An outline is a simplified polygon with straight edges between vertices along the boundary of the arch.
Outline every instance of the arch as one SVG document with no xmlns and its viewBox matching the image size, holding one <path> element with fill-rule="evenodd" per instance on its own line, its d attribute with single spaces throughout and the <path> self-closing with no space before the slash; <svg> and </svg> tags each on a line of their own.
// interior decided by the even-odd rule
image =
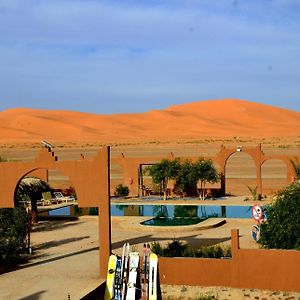
<svg viewBox="0 0 300 300">
<path fill-rule="evenodd" d="M 274 194 L 278 191 L 280 190 L 290 182 L 288 174 L 289 174 L 289 166 L 287 162 L 283 159 L 274 157 L 276 158 L 270 158 L 263 161 L 262 166 L 262 179 L 264 187 L 264 193 L 269 194 Z"/>
<path fill-rule="evenodd" d="M 16 183 L 14 190 L 14 206 L 16 206 L 16 195 L 17 189 L 23 179 L 26 178 L 27 175 L 40 169 L 37 168 L 32 169 L 31 171 L 27 171 L 25 174 L 21 175 L 21 176 L 17 182 Z"/>
<path fill-rule="evenodd" d="M 253 156 L 246 151 L 240 152 L 242 151 L 237 151 L 229 155 L 226 161 L 225 169 L 226 191 L 224 192 L 234 195 L 245 195 L 249 194 L 248 187 L 257 187 L 257 183 L 256 181 L 257 177 L 257 173 L 255 161 L 253 158 Z"/>
</svg>

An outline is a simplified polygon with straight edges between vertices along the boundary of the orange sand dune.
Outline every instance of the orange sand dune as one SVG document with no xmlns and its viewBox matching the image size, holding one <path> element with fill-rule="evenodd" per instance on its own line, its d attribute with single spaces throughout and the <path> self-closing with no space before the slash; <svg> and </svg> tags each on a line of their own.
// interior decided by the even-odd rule
<svg viewBox="0 0 300 300">
<path fill-rule="evenodd" d="M 116 142 L 131 142 L 161 140 L 174 140 L 210 138 L 254 137 L 262 138 L 281 137 L 295 137 L 299 135 L 300 121 L 300 113 L 267 105 L 236 99 L 200 101 L 187 104 L 171 106 L 164 110 L 155 110 L 144 113 L 128 114 L 101 115 L 67 111 L 54 110 L 12 109 L 0 112 L 0 143 L 8 143 L 39 142 L 44 139 L 53 142 L 74 142 L 78 143 L 91 142 L 103 143 Z"/>
</svg>

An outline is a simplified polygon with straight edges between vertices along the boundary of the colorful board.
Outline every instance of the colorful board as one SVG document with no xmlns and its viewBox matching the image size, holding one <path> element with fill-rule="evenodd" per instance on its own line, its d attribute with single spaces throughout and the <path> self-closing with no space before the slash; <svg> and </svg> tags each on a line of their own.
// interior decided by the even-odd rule
<svg viewBox="0 0 300 300">
<path fill-rule="evenodd" d="M 149 261 L 150 249 L 150 245 L 148 244 L 144 244 L 143 247 L 143 257 L 141 271 L 140 278 L 141 276 L 141 300 L 147 300 L 148 298 L 148 294 L 149 276 Z"/>
<path fill-rule="evenodd" d="M 149 300 L 156 300 L 157 298 L 157 272 L 158 258 L 156 254 L 152 253 L 151 252 L 149 263 L 150 261 L 149 268 Z"/>
<path fill-rule="evenodd" d="M 115 274 L 117 263 L 117 256 L 113 254 L 111 254 L 109 258 L 107 276 L 105 292 L 105 296 L 104 299 L 107 300 L 113 299 L 114 297 L 114 288 Z"/>
<path fill-rule="evenodd" d="M 139 253 L 137 252 L 131 252 L 129 255 L 129 272 L 127 288 L 126 296 L 126 300 L 135 300 L 136 298 L 136 291 L 137 275 L 139 264 Z"/>
<path fill-rule="evenodd" d="M 121 257 L 117 257 L 116 269 L 115 274 L 114 288 L 115 292 L 114 297 L 115 300 L 121 300 L 121 296 L 122 280 L 122 261 Z"/>
<path fill-rule="evenodd" d="M 121 300 L 127 299 L 126 298 L 127 285 L 128 279 L 128 275 L 129 271 L 128 269 L 129 259 L 130 247 L 129 243 L 125 243 L 123 246 L 122 261 L 122 266 L 121 270 L 122 278 L 122 285 L 121 296 Z"/>
</svg>

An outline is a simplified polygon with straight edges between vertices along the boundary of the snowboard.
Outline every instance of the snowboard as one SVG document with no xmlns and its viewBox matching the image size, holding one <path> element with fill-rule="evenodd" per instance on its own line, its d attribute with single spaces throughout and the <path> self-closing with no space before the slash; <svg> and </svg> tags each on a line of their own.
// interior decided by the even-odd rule
<svg viewBox="0 0 300 300">
<path fill-rule="evenodd" d="M 117 265 L 117 256 L 113 254 L 111 254 L 109 258 L 108 265 L 107 277 L 106 282 L 105 294 L 104 298 L 105 300 L 109 300 L 114 298 L 114 289 L 115 273 Z"/>
<path fill-rule="evenodd" d="M 158 258 L 156 254 L 155 253 L 151 253 L 150 255 L 149 264 L 149 300 L 156 300 L 157 298 L 157 272 Z"/>
<path fill-rule="evenodd" d="M 129 257 L 129 274 L 128 279 L 126 296 L 126 300 L 135 300 L 136 298 L 136 291 L 137 275 L 139 264 L 139 253 L 137 252 L 130 252 Z"/>
</svg>

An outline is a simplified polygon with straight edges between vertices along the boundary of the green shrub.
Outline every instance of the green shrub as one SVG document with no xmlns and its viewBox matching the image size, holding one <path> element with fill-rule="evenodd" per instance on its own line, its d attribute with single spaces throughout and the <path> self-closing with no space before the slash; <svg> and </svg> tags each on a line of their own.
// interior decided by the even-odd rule
<svg viewBox="0 0 300 300">
<path fill-rule="evenodd" d="M 8 266 L 13 265 L 17 262 L 20 257 L 20 254 L 25 253 L 26 247 L 28 228 L 27 226 L 28 222 L 28 216 L 24 208 L 18 207 L 13 209 L 11 208 L 0 209 L 0 266 Z"/>
<path fill-rule="evenodd" d="M 222 246 L 218 245 L 198 248 L 193 248 L 186 244 L 176 239 L 175 239 L 170 243 L 168 243 L 166 247 L 161 246 L 159 242 L 155 242 L 151 244 L 151 250 L 158 255 L 164 257 L 193 257 L 212 258 L 231 257 L 232 255 L 230 246 Z"/>
<path fill-rule="evenodd" d="M 116 186 L 115 192 L 116 196 L 121 197 L 125 197 L 129 195 L 129 190 L 128 186 L 124 186 L 123 184 L 120 184 Z"/>
<path fill-rule="evenodd" d="M 282 191 L 278 193 L 274 203 L 266 208 L 266 212 L 267 220 L 261 224 L 261 236 L 259 243 L 265 248 L 288 249 L 300 249 L 300 183 L 298 182 L 293 183 Z"/>
</svg>

